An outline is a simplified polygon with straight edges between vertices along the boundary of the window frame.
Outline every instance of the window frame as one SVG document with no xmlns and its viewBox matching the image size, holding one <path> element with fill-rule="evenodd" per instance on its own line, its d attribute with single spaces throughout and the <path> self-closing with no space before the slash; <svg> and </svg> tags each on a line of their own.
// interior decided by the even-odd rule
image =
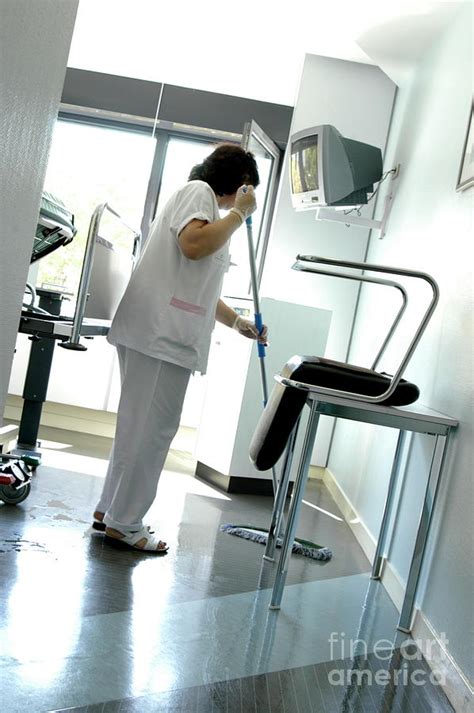
<svg viewBox="0 0 474 713">
<path fill-rule="evenodd" d="M 217 142 L 226 141 L 239 145 L 252 133 L 267 151 L 272 155 L 280 150 L 277 146 L 260 128 L 253 120 L 246 123 L 241 134 L 192 126 L 168 121 L 69 104 L 61 103 L 57 119 L 59 120 L 150 135 L 156 142 L 144 205 L 140 228 L 142 237 L 142 245 L 145 244 L 151 224 L 154 219 L 159 199 L 168 145 L 171 138 L 185 139 L 206 143 L 211 146 Z M 265 200 L 265 215 L 259 233 L 258 243 L 255 247 L 257 267 L 257 281 L 260 286 L 266 257 L 266 253 L 273 220 L 273 212 L 280 182 L 283 159 L 281 152 L 277 171 L 272 177 Z M 250 284 L 245 296 L 250 294 Z"/>
<path fill-rule="evenodd" d="M 158 203 L 167 149 L 170 138 L 190 139 L 211 145 L 220 141 L 227 141 L 240 145 L 242 138 L 242 134 L 190 126 L 167 121 L 97 109 L 61 103 L 58 120 L 68 121 L 90 125 L 148 134 L 156 139 L 156 143 L 144 206 L 142 220 L 140 226 L 143 244 L 146 242 L 150 226 L 154 218 Z"/>
</svg>

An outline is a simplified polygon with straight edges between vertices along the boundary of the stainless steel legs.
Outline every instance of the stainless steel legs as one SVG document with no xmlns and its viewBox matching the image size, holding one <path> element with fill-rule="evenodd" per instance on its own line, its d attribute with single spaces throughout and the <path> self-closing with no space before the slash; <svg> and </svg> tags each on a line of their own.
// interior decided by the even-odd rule
<svg viewBox="0 0 474 713">
<path fill-rule="evenodd" d="M 415 543 L 408 576 L 398 629 L 406 633 L 410 632 L 417 588 L 440 479 L 444 466 L 451 427 L 440 429 L 439 420 L 433 422 L 438 429 Z M 319 419 L 321 401 L 310 400 L 310 412 L 289 511 L 270 604 L 271 610 L 280 608 L 288 567 L 289 558 L 294 540 Z M 406 439 L 407 432 L 412 430 L 433 435 L 429 421 L 425 421 L 422 428 L 413 425 L 408 413 L 399 424 L 399 435 L 390 477 L 384 511 L 372 569 L 372 579 L 380 579 L 388 541 L 391 516 L 395 501 L 396 490 Z M 264 557 L 273 561 L 276 537 L 279 533 L 288 485 L 296 435 L 295 427 L 288 447 L 282 476 L 276 497 L 267 547 Z M 381 425 L 396 427 L 394 421 L 388 422 L 382 409 Z M 377 418 L 373 418 L 373 413 L 378 412 L 375 406 L 369 422 L 377 424 Z M 332 415 L 339 415 L 333 411 Z"/>
<path fill-rule="evenodd" d="M 411 630 L 413 610 L 425 548 L 435 504 L 440 478 L 446 458 L 447 449 L 450 433 L 450 429 L 445 436 L 437 435 L 427 485 L 412 558 L 406 586 L 404 600 L 397 629 L 408 634 Z"/>
<path fill-rule="evenodd" d="M 283 518 L 284 508 L 289 486 L 291 468 L 300 419 L 299 418 L 290 436 L 286 450 L 284 464 L 281 477 L 277 489 L 270 527 L 264 557 L 265 560 L 274 561 L 274 555 L 277 539 L 282 531 Z"/>
<path fill-rule="evenodd" d="M 399 434 L 390 477 L 387 495 L 375 554 L 373 564 L 371 578 L 375 580 L 380 579 L 384 559 L 386 555 L 386 549 L 388 529 L 389 524 L 394 502 L 394 497 L 400 469 L 400 465 L 402 458 L 407 432 L 400 430 Z"/>
<path fill-rule="evenodd" d="M 413 612 L 420 573 L 435 502 L 438 486 L 446 455 L 449 431 L 446 436 L 437 434 L 426 487 L 424 500 L 406 586 L 403 604 L 397 628 L 406 634 L 411 631 Z M 407 431 L 400 430 L 393 463 L 381 526 L 372 571 L 372 579 L 380 579 L 382 572 L 383 561 L 386 556 L 385 550 L 387 542 L 389 522 L 395 499 L 395 493 Z"/>
<path fill-rule="evenodd" d="M 310 414 L 306 430 L 302 452 L 296 478 L 294 485 L 285 533 L 278 563 L 276 576 L 270 605 L 270 609 L 279 609 L 288 568 L 288 562 L 295 535 L 311 457 L 319 419 L 316 401 L 312 401 Z"/>
</svg>

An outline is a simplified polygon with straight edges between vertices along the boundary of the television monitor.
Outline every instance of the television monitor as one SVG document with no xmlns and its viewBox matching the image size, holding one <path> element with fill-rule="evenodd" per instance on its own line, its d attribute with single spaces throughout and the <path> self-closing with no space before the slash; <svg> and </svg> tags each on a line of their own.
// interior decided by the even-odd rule
<svg viewBox="0 0 474 713">
<path fill-rule="evenodd" d="M 290 181 L 293 207 L 297 210 L 307 210 L 322 207 L 353 207 L 368 202 L 368 195 L 374 191 L 374 184 L 382 178 L 382 154 L 380 149 L 371 145 L 343 137 L 337 129 L 330 125 L 322 125 L 300 131 L 292 135 L 290 141 Z"/>
</svg>

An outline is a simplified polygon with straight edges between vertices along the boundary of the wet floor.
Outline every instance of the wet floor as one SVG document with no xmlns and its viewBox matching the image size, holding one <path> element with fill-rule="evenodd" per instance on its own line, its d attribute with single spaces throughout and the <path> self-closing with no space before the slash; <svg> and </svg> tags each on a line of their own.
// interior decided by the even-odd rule
<svg viewBox="0 0 474 713">
<path fill-rule="evenodd" d="M 193 461 L 187 453 L 171 454 L 149 520 L 170 546 L 169 555 L 158 557 L 109 547 L 101 534 L 91 530 L 91 514 L 101 489 L 110 441 L 93 437 L 74 445 L 71 432 L 54 432 L 56 447 L 46 452 L 27 499 L 19 506 L 0 506 L 0 605 L 2 613 L 0 632 L 0 683 L 2 711 L 39 713 L 69 709 L 80 711 L 215 711 L 238 712 L 377 711 L 451 711 L 439 687 L 429 682 L 429 672 L 421 656 L 409 665 L 425 672 L 426 685 L 416 687 L 409 681 L 386 688 L 373 680 L 378 668 L 401 670 L 400 639 L 396 634 L 397 612 L 382 586 L 369 580 L 370 565 L 321 480 L 309 482 L 298 535 L 330 547 L 334 556 L 327 564 L 293 554 L 280 613 L 267 610 L 275 567 L 262 561 L 263 546 L 220 532 L 223 522 L 267 526 L 272 504 L 268 496 L 228 495 L 193 477 Z M 395 644 L 391 657 L 377 658 L 373 651 L 381 640 Z M 360 654 L 344 644 L 360 638 L 368 648 Z M 355 685 L 350 676 L 355 668 L 364 669 L 366 679 Z"/>
</svg>

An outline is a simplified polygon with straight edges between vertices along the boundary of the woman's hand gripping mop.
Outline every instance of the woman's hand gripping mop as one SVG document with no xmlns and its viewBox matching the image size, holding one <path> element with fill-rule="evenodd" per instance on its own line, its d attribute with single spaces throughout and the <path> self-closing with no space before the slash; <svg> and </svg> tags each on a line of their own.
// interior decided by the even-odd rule
<svg viewBox="0 0 474 713">
<path fill-rule="evenodd" d="M 273 513 L 269 531 L 253 525 L 245 525 L 225 524 L 221 526 L 221 531 L 246 539 L 266 545 L 264 559 L 274 562 L 274 555 L 275 547 L 281 547 L 283 539 L 282 534 L 284 527 L 284 506 L 289 484 L 289 474 L 297 431 L 297 425 L 289 440 L 286 450 L 283 471 L 284 476 L 278 482 L 275 467 L 272 467 L 272 478 L 274 501 Z M 252 216 L 248 216 L 245 221 L 246 223 L 251 281 L 254 309 L 254 321 L 259 334 L 262 334 L 264 327 L 263 317 L 260 311 L 257 274 L 254 248 Z M 332 557 L 332 552 L 325 547 L 309 541 L 296 538 L 292 546 L 292 552 L 304 555 L 314 559 L 326 561 Z M 265 366 L 265 345 L 257 340 L 257 351 L 259 359 L 264 409 L 268 400 L 268 391 Z"/>
</svg>

